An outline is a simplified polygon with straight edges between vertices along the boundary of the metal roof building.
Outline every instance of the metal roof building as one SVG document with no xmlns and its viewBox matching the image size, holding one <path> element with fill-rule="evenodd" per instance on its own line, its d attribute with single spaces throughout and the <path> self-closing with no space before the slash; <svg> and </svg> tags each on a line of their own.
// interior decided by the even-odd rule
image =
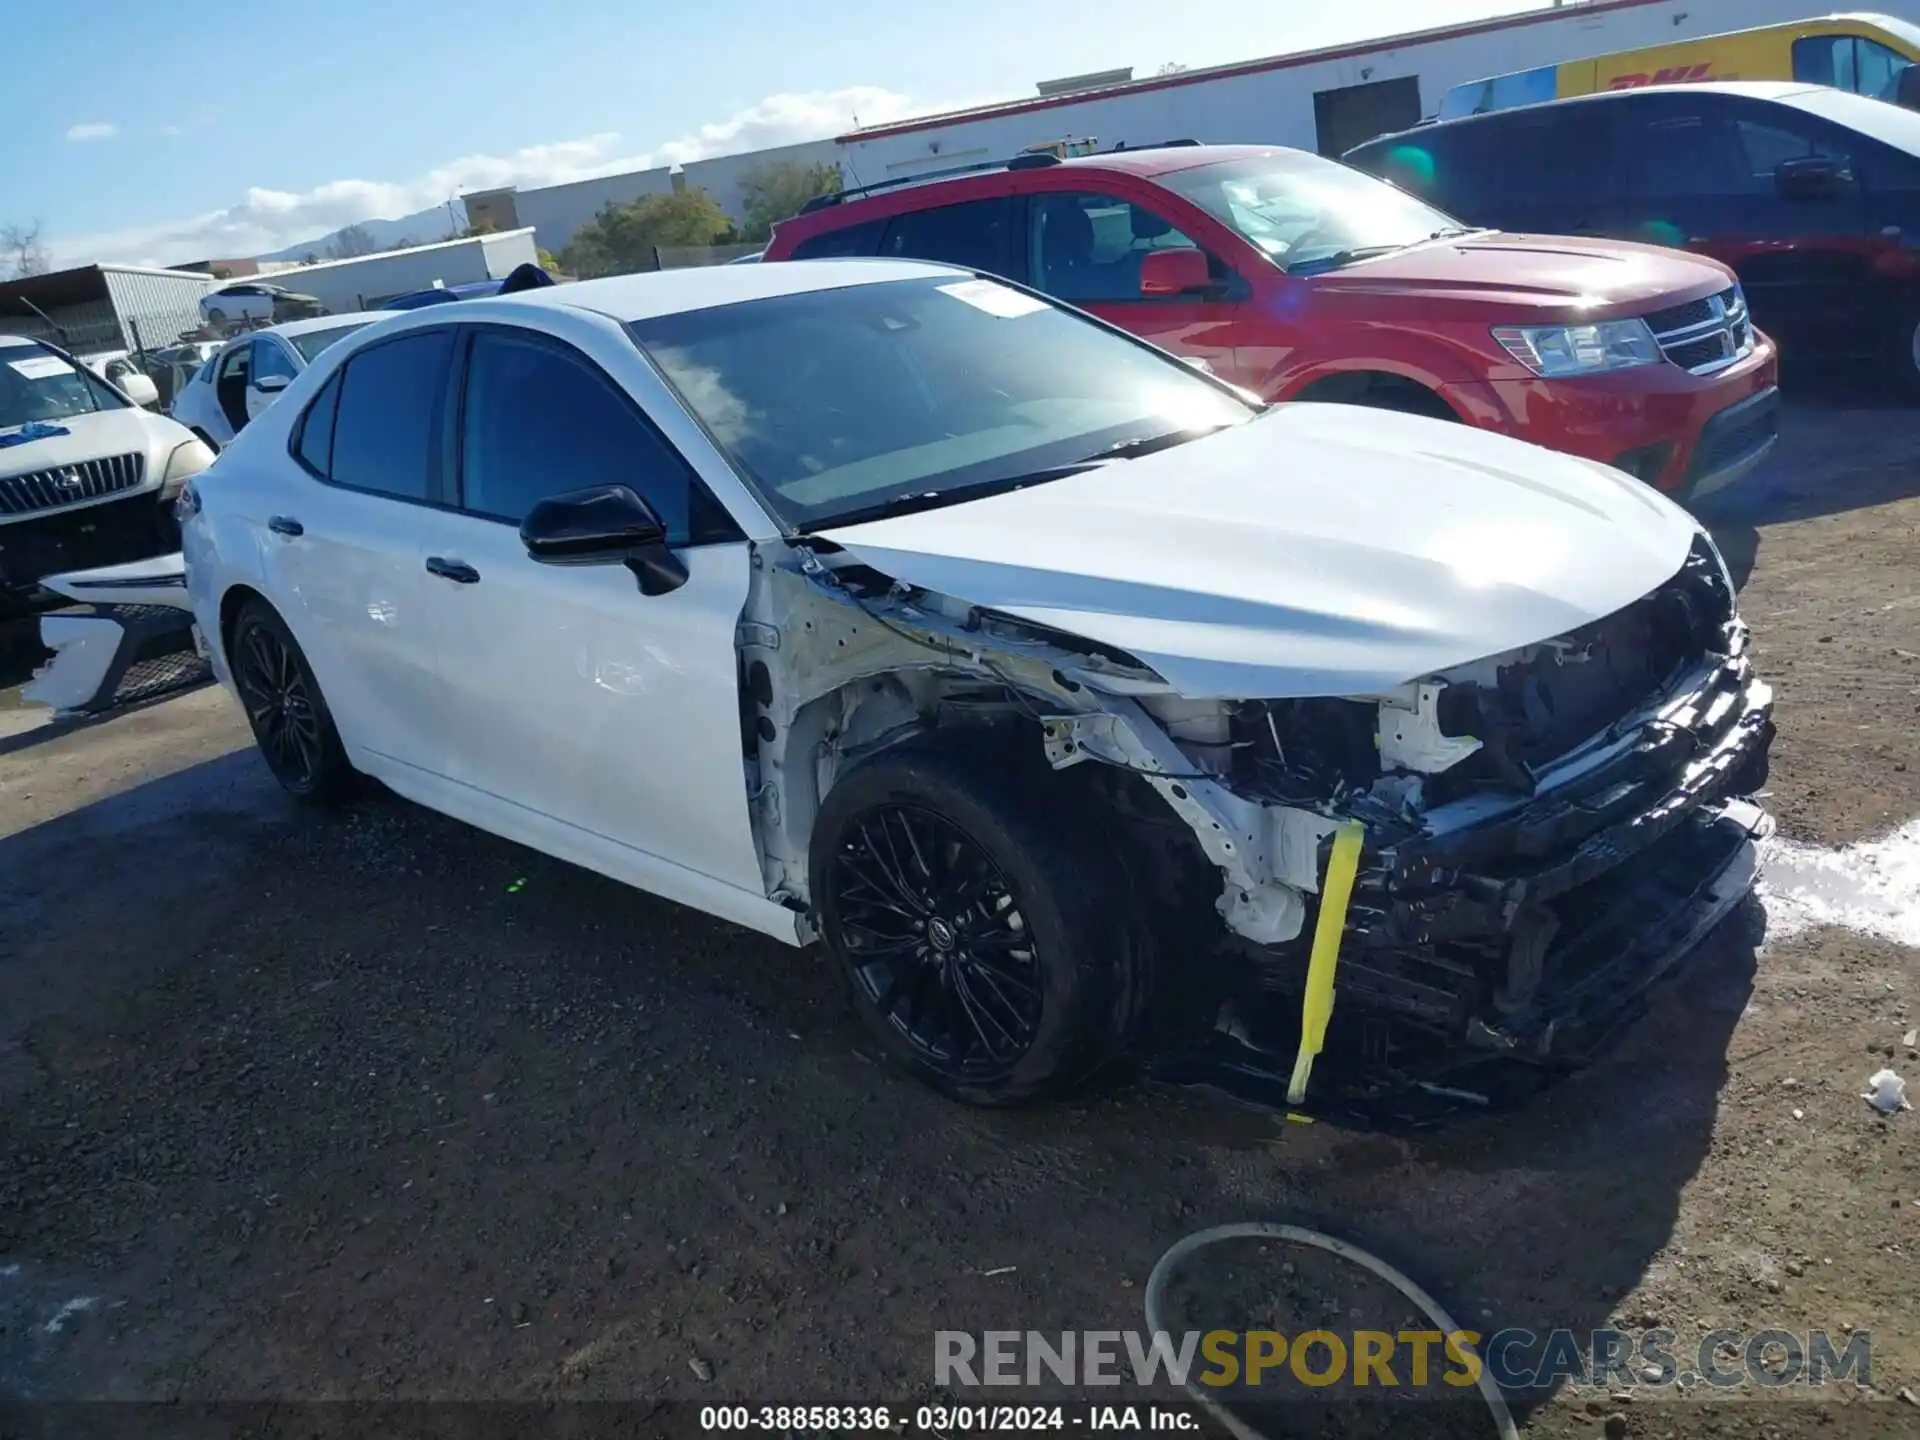
<svg viewBox="0 0 1920 1440">
<path fill-rule="evenodd" d="M 165 347 L 202 324 L 197 301 L 219 282 L 206 274 L 123 265 L 95 264 L 0 283 L 0 331 L 52 341 L 79 355 Z"/>
<path fill-rule="evenodd" d="M 533 227 L 528 227 L 299 266 L 260 277 L 289 291 L 313 295 L 333 314 L 379 308 L 387 299 L 440 284 L 450 286 L 506 277 L 520 264 L 538 262 Z"/>
</svg>

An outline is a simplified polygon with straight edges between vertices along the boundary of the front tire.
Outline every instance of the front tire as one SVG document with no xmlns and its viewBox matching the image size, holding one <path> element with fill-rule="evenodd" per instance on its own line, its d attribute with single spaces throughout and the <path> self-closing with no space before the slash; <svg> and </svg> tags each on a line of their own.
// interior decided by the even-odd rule
<svg viewBox="0 0 1920 1440">
<path fill-rule="evenodd" d="M 813 832 L 809 867 L 816 914 L 826 946 L 847 978 L 859 1014 L 892 1062 L 938 1091 L 975 1105 L 1002 1106 L 1058 1097 L 1122 1054 L 1136 1027 L 1148 965 L 1143 936 L 1117 859 L 1107 842 L 1064 809 L 1065 794 L 1049 771 L 1026 775 L 1004 759 L 914 742 L 882 753 L 845 776 L 827 795 Z"/>
<path fill-rule="evenodd" d="M 276 612 L 262 600 L 247 600 L 233 626 L 228 651 L 232 674 L 257 745 L 274 777 L 290 795 L 305 803 L 324 805 L 342 800 L 351 792 L 354 775 L 323 695 L 297 642 Z"/>
</svg>

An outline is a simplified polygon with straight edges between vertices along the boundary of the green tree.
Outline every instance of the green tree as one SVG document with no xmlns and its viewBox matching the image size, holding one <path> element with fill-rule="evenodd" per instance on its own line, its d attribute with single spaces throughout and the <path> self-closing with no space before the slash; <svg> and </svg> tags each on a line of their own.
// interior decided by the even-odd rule
<svg viewBox="0 0 1920 1440">
<path fill-rule="evenodd" d="M 537 262 L 541 268 L 551 273 L 559 272 L 561 268 L 559 259 L 550 252 L 544 249 L 537 249 Z"/>
<path fill-rule="evenodd" d="M 558 258 L 565 273 L 584 278 L 656 269 L 656 246 L 712 246 L 730 231 L 732 223 L 709 194 L 697 188 L 669 194 L 644 196 L 624 205 L 609 203 L 571 239 Z"/>
<path fill-rule="evenodd" d="M 362 224 L 352 224 L 335 233 L 327 243 L 326 252 L 329 259 L 349 259 L 376 253 L 380 247 L 372 235 Z"/>
<path fill-rule="evenodd" d="M 739 182 L 743 218 L 739 236 L 744 243 L 763 243 L 769 239 L 774 225 L 797 214 L 808 200 L 843 189 L 843 177 L 837 164 L 826 162 L 809 165 L 788 161 L 761 165 L 747 172 Z"/>
</svg>

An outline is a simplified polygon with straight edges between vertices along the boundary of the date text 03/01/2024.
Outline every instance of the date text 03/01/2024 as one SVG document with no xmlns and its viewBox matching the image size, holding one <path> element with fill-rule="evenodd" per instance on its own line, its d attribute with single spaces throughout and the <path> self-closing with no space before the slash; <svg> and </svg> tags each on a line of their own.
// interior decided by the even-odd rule
<svg viewBox="0 0 1920 1440">
<path fill-rule="evenodd" d="M 707 1406 L 700 1409 L 701 1430 L 723 1432 L 928 1432 L 945 1433 L 1087 1431 L 1196 1431 L 1201 1427 L 1197 1413 L 1183 1408 L 1158 1405 L 1109 1405 L 1081 1407 L 1050 1405 L 941 1405 L 902 1407 L 879 1405 Z"/>
</svg>

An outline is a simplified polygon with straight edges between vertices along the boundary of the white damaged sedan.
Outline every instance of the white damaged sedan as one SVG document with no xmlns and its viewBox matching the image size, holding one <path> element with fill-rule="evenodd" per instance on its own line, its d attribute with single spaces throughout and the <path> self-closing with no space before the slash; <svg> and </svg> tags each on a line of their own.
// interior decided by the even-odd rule
<svg viewBox="0 0 1920 1440">
<path fill-rule="evenodd" d="M 1278 1102 L 1417 1115 L 1436 1098 L 1501 1099 L 1588 1057 L 1652 984 L 1749 889 L 1772 695 L 1751 673 L 1729 573 L 1691 517 L 1622 473 L 1462 426 L 1328 404 L 1268 407 L 1101 323 L 998 280 L 925 264 L 835 261 L 652 273 L 392 315 L 327 349 L 182 497 L 188 591 L 217 672 L 240 698 L 271 771 L 297 797 L 338 798 L 362 773 L 435 810 L 794 944 L 823 940 L 888 1055 L 947 1094 L 990 1105 L 1055 1095 L 1130 1056 Z"/>
</svg>

